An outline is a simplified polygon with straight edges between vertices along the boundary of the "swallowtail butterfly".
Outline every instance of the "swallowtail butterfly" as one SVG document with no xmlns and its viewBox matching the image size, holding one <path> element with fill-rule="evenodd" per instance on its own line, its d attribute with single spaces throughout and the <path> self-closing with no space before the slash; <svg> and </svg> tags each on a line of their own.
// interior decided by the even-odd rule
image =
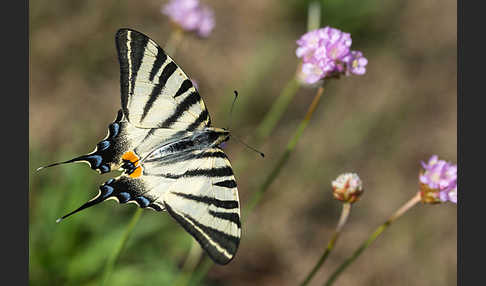
<svg viewBox="0 0 486 286">
<path fill-rule="evenodd" d="M 58 220 L 59 221 L 77 212 L 112 198 L 120 203 L 136 203 L 139 207 L 160 211 L 166 211 L 191 234 L 214 261 L 219 264 L 228 264 L 233 258 L 239 245 L 241 230 L 239 201 L 236 183 L 229 160 L 219 145 L 229 139 L 229 130 L 211 127 L 210 116 L 197 90 L 189 78 L 163 50 L 159 45 L 142 33 L 129 29 L 121 29 L 117 31 L 115 39 L 120 67 L 121 97 L 121 107 L 114 122 L 109 125 L 108 134 L 96 147 L 93 152 L 63 162 L 51 164 L 45 167 L 74 162 L 85 162 L 101 174 L 116 170 L 124 171 L 120 176 L 110 179 L 100 186 L 97 196 Z"/>
</svg>

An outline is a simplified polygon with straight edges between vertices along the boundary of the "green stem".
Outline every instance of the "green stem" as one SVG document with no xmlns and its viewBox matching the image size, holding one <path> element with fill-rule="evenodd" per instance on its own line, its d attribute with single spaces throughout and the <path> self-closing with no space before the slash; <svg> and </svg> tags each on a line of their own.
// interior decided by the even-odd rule
<svg viewBox="0 0 486 286">
<path fill-rule="evenodd" d="M 420 193 L 418 193 L 406 203 L 399 209 L 384 223 L 378 227 L 364 243 L 347 259 L 338 267 L 326 282 L 325 286 L 331 286 L 337 278 L 351 263 L 355 261 L 366 248 L 374 242 L 379 235 L 391 225 L 394 221 L 400 217 L 407 211 L 412 207 L 416 205 L 421 200 Z"/>
<path fill-rule="evenodd" d="M 194 270 L 202 254 L 202 251 L 199 245 L 196 241 L 192 241 L 191 247 L 183 265 L 178 278 L 177 279 L 173 284 L 173 285 L 180 286 L 188 285 L 190 281 L 191 275 L 190 275 Z"/>
<path fill-rule="evenodd" d="M 320 2 L 318 1 L 314 1 L 309 4 L 308 11 L 308 20 L 307 24 L 308 24 L 307 30 L 310 31 L 318 29 L 320 27 L 321 15 L 320 16 L 321 12 Z"/>
<path fill-rule="evenodd" d="M 268 189 L 277 177 L 281 170 L 285 165 L 307 126 L 322 96 L 324 89 L 323 87 L 320 87 L 317 92 L 304 118 L 299 125 L 290 141 L 288 143 L 286 148 L 284 152 L 278 161 L 276 165 L 259 189 L 253 193 L 243 215 L 243 221 L 246 214 L 252 211 L 255 206 L 259 203 L 264 194 Z"/>
<path fill-rule="evenodd" d="M 262 141 L 266 139 L 266 137 L 270 135 L 277 123 L 287 108 L 300 86 L 300 82 L 297 78 L 297 74 L 301 71 L 301 65 L 298 65 L 297 71 L 295 76 L 290 80 L 282 91 L 281 95 L 277 99 L 264 119 L 260 125 L 257 129 L 258 143 L 262 143 Z M 319 1 L 315 1 L 309 4 L 308 15 L 308 31 L 314 30 L 319 28 L 320 24 L 320 12 L 321 10 Z"/>
<path fill-rule="evenodd" d="M 347 203 L 343 203 L 343 207 L 339 221 L 337 227 L 333 233 L 325 251 L 311 271 L 306 278 L 301 284 L 301 286 L 307 285 L 317 272 L 323 264 L 333 249 L 335 244 L 348 217 L 351 209 L 351 203 L 345 202 Z"/>
<path fill-rule="evenodd" d="M 190 281 L 190 285 L 201 285 L 201 282 L 214 264 L 214 262 L 207 256 L 205 256 L 203 260 L 199 266 L 199 271 L 195 272 L 192 277 Z"/>
<path fill-rule="evenodd" d="M 133 216 L 118 245 L 111 254 L 106 264 L 101 285 L 107 285 L 114 268 L 116 262 L 127 241 L 129 238 L 132 231 L 139 220 L 141 216 L 142 212 L 142 208 L 137 208 Z"/>
<path fill-rule="evenodd" d="M 300 86 L 300 83 L 295 76 L 286 84 L 286 85 L 271 107 L 271 108 L 261 123 L 257 128 L 256 132 L 257 136 L 257 144 L 261 144 L 271 133 L 291 102 Z"/>
</svg>

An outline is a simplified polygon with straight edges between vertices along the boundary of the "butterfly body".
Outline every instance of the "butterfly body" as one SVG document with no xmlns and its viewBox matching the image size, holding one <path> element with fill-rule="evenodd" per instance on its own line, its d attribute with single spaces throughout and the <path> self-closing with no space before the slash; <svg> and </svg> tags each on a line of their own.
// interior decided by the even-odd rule
<svg viewBox="0 0 486 286">
<path fill-rule="evenodd" d="M 236 183 L 230 163 L 226 155 L 219 146 L 230 138 L 230 132 L 226 129 L 211 127 L 209 114 L 198 92 L 191 81 L 164 51 L 151 39 L 139 32 L 129 29 L 120 29 L 117 33 L 115 39 L 120 65 L 121 95 L 121 107 L 115 120 L 109 125 L 107 136 L 97 144 L 93 152 L 64 162 L 52 164 L 47 167 L 74 162 L 86 162 L 93 169 L 103 174 L 115 170 L 121 170 L 122 174 L 115 178 L 110 179 L 100 186 L 98 195 L 61 219 L 65 218 L 77 212 L 112 198 L 120 203 L 136 203 L 139 207 L 160 211 L 165 210 L 192 235 L 215 262 L 225 264 L 232 260 L 238 248 L 241 232 L 239 200 Z"/>
</svg>

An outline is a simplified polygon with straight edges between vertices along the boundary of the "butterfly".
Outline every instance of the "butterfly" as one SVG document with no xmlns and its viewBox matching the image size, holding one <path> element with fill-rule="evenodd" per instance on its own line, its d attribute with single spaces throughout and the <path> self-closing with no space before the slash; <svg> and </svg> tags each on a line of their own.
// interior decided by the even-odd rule
<svg viewBox="0 0 486 286">
<path fill-rule="evenodd" d="M 97 144 L 93 152 L 62 162 L 51 164 L 40 169 L 73 162 L 87 162 L 92 169 L 102 173 L 118 170 L 123 171 L 120 176 L 110 179 L 100 186 L 98 194 L 77 209 L 61 217 L 58 221 L 80 211 L 112 198 L 120 203 L 134 203 L 140 207 L 157 211 L 166 211 L 188 232 L 193 236 L 212 259 L 219 264 L 227 264 L 233 259 L 238 248 L 241 234 L 240 208 L 236 181 L 229 160 L 219 145 L 231 138 L 228 129 L 211 127 L 210 115 L 196 88 L 188 77 L 157 43 L 145 35 L 134 30 L 125 28 L 117 31 L 115 39 L 120 67 L 121 99 L 121 107 L 114 121 L 109 125 L 107 136 Z"/>
</svg>

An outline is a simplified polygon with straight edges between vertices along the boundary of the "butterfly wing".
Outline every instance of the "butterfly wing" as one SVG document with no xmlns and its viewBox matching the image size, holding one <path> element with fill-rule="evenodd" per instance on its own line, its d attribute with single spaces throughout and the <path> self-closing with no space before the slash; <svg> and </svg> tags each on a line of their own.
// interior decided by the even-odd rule
<svg viewBox="0 0 486 286">
<path fill-rule="evenodd" d="M 116 34 L 116 44 L 120 66 L 121 97 L 122 109 L 129 122 L 140 128 L 170 128 L 190 131 L 210 125 L 210 118 L 207 110 L 198 92 L 188 77 L 162 49 L 159 45 L 142 33 L 129 29 L 120 29 Z"/>
<path fill-rule="evenodd" d="M 238 195 L 236 183 L 230 163 L 223 151 L 217 148 L 202 150 L 194 150 L 174 160 L 158 160 L 147 162 L 141 164 L 143 171 L 141 176 L 134 178 L 124 174 L 103 184 L 97 196 L 74 211 L 62 217 L 62 219 L 86 208 L 92 206 L 108 199 L 114 199 L 120 203 L 134 203 L 143 208 L 147 208 L 159 211 L 165 210 L 193 236 L 213 260 L 220 264 L 227 264 L 232 260 L 238 248 L 241 234 L 240 212 Z"/>
</svg>

